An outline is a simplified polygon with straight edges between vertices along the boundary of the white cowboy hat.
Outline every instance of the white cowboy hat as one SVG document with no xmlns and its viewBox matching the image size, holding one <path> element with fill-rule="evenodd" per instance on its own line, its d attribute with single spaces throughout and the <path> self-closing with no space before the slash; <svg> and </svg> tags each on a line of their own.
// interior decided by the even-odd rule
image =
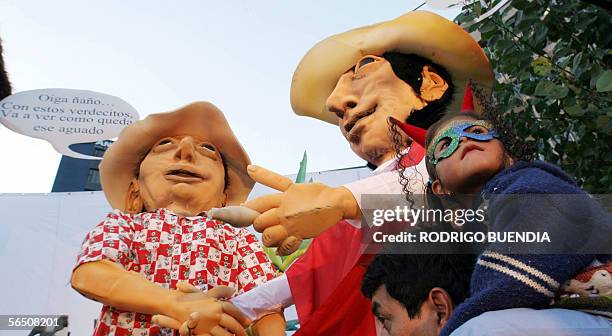
<svg viewBox="0 0 612 336">
<path fill-rule="evenodd" d="M 329 112 L 325 104 L 327 99 L 335 87 L 340 76 L 353 67 L 360 58 L 366 55 L 382 56 L 385 52 L 397 52 L 407 54 L 416 54 L 444 67 L 451 75 L 455 88 L 461 88 L 453 97 L 449 111 L 460 110 L 463 91 L 470 79 L 478 86 L 489 92 L 492 87 L 494 79 L 492 68 L 483 50 L 469 34 L 456 24 L 438 15 L 424 11 L 414 11 L 389 21 L 355 29 L 329 37 L 315 45 L 303 58 L 297 67 L 293 76 L 290 95 L 292 108 L 296 114 L 322 120 L 337 125 L 337 115 Z"/>
</svg>

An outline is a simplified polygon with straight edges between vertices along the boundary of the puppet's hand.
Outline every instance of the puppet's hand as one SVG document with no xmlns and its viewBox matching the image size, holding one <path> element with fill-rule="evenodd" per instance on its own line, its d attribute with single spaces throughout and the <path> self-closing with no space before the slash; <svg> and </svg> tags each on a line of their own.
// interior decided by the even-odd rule
<svg viewBox="0 0 612 336">
<path fill-rule="evenodd" d="M 258 336 L 281 335 L 285 335 L 286 324 L 282 313 L 277 313 L 275 314 L 267 315 L 253 324 L 252 330 L 254 334 Z M 200 320 L 200 313 L 192 313 L 187 321 L 182 324 L 179 329 L 179 334 L 182 336 L 213 336 L 218 334 L 211 334 L 207 333 L 203 334 L 194 333 Z"/>
<path fill-rule="evenodd" d="M 195 287 L 185 282 L 181 282 L 176 285 L 178 289 L 176 298 L 168 309 L 169 315 L 155 315 L 152 321 L 160 326 L 179 330 L 182 333 L 188 334 L 190 329 L 193 335 L 207 334 L 224 334 L 225 330 L 237 335 L 246 336 L 245 327 L 249 325 L 251 321 L 247 318 L 235 307 L 229 302 L 222 300 L 230 297 L 234 291 L 233 289 L 225 286 L 219 286 L 214 288 L 207 292 L 201 292 Z"/>
<path fill-rule="evenodd" d="M 263 196 L 247 202 L 245 206 L 261 213 L 253 222 L 256 231 L 263 232 L 263 245 L 280 247 L 276 252 L 280 255 L 288 255 L 296 250 L 303 239 L 316 237 L 342 219 L 358 219 L 360 215 L 358 204 L 349 190 L 343 187 L 333 188 L 320 183 L 306 183 L 294 184 L 290 179 L 261 167 L 250 165 L 247 171 L 252 179 L 283 193 Z"/>
</svg>

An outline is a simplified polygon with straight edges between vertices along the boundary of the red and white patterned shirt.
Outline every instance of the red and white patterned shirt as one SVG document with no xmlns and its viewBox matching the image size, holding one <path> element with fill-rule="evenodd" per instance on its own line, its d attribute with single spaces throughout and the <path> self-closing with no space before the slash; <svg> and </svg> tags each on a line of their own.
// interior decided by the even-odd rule
<svg viewBox="0 0 612 336">
<path fill-rule="evenodd" d="M 205 291 L 219 285 L 225 285 L 236 289 L 236 294 L 240 294 L 275 277 L 274 267 L 264 252 L 261 244 L 253 234 L 244 229 L 236 229 L 219 221 L 204 216 L 185 217 L 177 215 L 167 209 L 159 209 L 155 212 L 128 214 L 116 210 L 108 214 L 106 218 L 86 235 L 77 262 L 77 266 L 87 262 L 106 260 L 113 261 L 123 266 L 126 270 L 138 272 L 147 279 L 168 289 L 176 289 L 177 281 L 187 281 L 200 289 Z M 164 335 L 179 335 L 172 330 L 163 328 L 151 323 L 151 315 L 123 311 L 104 305 L 93 335 L 137 335 L 141 336 Z"/>
</svg>

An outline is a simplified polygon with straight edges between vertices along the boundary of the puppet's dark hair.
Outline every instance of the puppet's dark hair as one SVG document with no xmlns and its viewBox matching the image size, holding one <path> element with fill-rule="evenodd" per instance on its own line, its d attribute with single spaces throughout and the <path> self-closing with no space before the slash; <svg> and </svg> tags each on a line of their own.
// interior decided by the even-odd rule
<svg viewBox="0 0 612 336">
<path fill-rule="evenodd" d="M 423 108 L 419 110 L 414 110 L 407 119 L 401 121 L 426 129 L 443 116 L 446 110 L 452 101 L 455 87 L 451 75 L 444 67 L 416 54 L 406 54 L 395 52 L 387 52 L 382 55 L 390 64 L 395 75 L 403 81 L 410 85 L 416 95 L 420 95 L 423 78 L 422 77 L 422 71 L 424 66 L 430 66 L 439 75 L 444 79 L 448 86 L 445 92 L 439 99 L 430 102 Z"/>
</svg>

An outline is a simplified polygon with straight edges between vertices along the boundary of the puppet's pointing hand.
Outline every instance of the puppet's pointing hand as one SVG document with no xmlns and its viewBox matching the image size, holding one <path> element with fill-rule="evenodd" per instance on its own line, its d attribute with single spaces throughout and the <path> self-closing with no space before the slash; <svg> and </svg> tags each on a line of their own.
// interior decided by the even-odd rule
<svg viewBox="0 0 612 336">
<path fill-rule="evenodd" d="M 281 192 L 256 198 L 244 204 L 244 206 L 260 213 L 253 221 L 254 228 L 262 234 L 264 246 L 276 246 L 278 255 L 288 255 L 296 250 L 303 239 L 316 237 L 342 219 L 360 219 L 360 212 L 357 202 L 349 190 L 343 187 L 333 188 L 320 183 L 305 183 L 295 184 L 288 178 L 258 166 L 250 165 L 247 170 L 250 177 L 255 181 Z"/>
</svg>

